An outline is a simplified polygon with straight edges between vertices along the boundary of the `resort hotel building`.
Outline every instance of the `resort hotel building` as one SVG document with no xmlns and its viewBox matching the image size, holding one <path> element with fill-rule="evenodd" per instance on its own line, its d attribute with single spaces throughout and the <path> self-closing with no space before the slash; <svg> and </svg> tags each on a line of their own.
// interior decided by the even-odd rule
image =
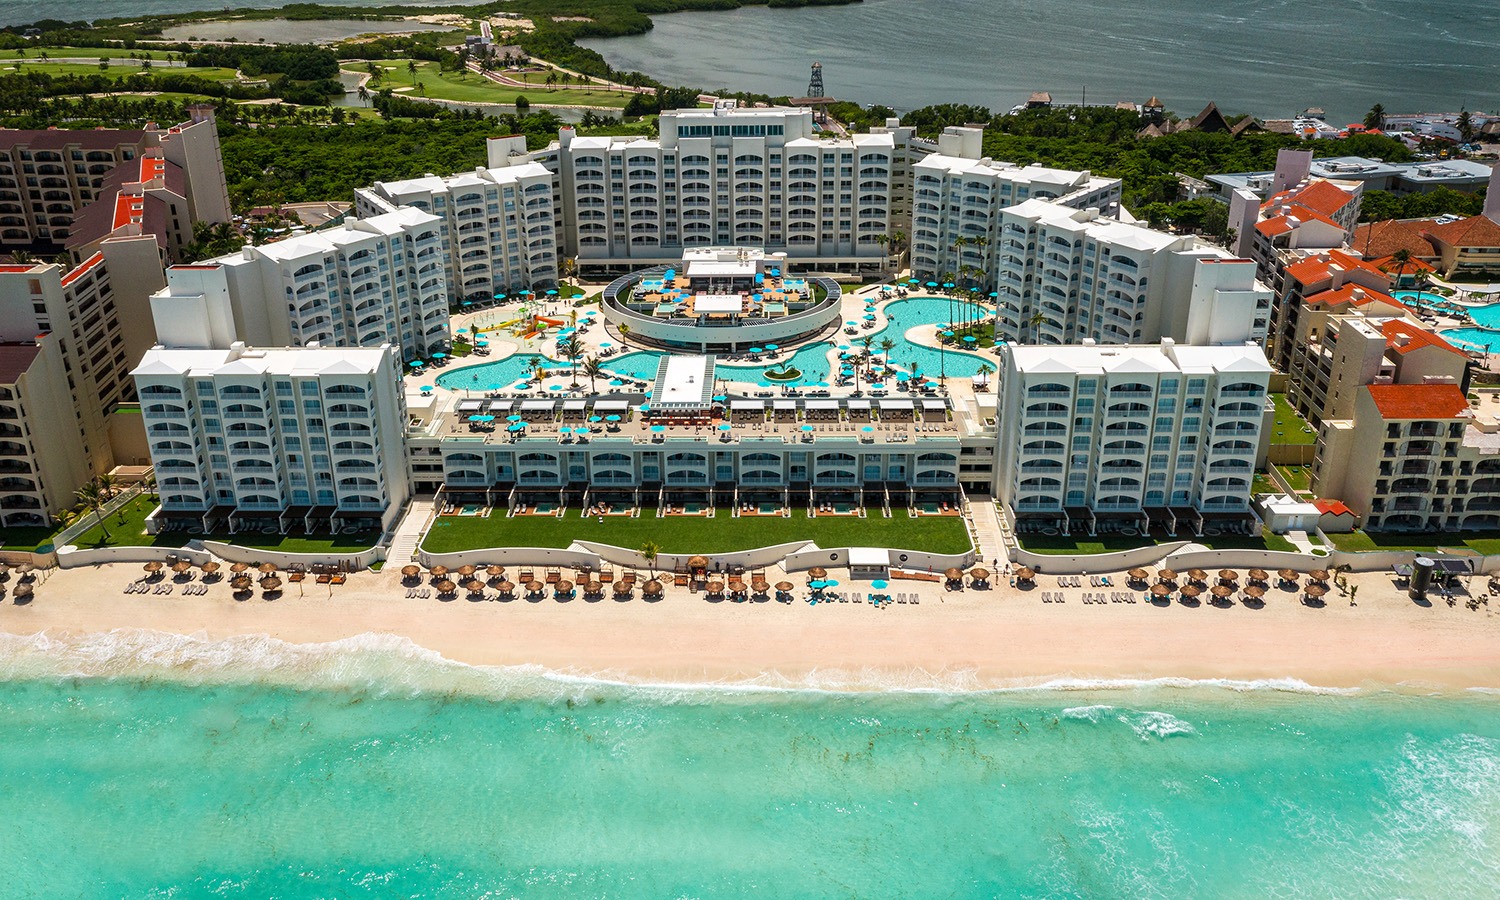
<svg viewBox="0 0 1500 900">
<path fill-rule="evenodd" d="M 425 356 L 448 347 L 450 291 L 444 220 L 415 208 L 407 207 L 365 219 L 347 217 L 340 226 L 259 246 L 247 246 L 237 253 L 190 265 L 173 266 L 167 270 L 167 286 L 158 296 L 169 298 L 225 298 L 237 339 L 254 346 L 305 346 L 315 342 L 326 346 L 375 347 L 390 343 L 408 356 Z"/>
<path fill-rule="evenodd" d="M 1099 531 L 1161 527 L 1169 534 L 1202 535 L 1206 528 L 1238 532 L 1249 529 L 1255 520 L 1248 501 L 1254 470 L 1264 458 L 1268 386 L 1273 371 L 1257 345 L 1184 346 L 1168 338 L 1152 345 L 1003 346 L 995 496 L 1015 513 L 1017 528 Z"/>
</svg>

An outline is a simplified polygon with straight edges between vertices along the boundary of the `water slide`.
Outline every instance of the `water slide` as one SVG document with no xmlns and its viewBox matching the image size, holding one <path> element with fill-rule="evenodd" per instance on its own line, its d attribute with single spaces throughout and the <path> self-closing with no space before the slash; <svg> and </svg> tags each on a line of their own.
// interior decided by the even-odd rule
<svg viewBox="0 0 1500 900">
<path fill-rule="evenodd" d="M 530 328 L 525 333 L 521 335 L 522 339 L 529 339 L 539 334 L 541 330 L 541 325 L 560 327 L 568 324 L 568 320 L 556 318 L 537 316 L 533 316 Z"/>
</svg>

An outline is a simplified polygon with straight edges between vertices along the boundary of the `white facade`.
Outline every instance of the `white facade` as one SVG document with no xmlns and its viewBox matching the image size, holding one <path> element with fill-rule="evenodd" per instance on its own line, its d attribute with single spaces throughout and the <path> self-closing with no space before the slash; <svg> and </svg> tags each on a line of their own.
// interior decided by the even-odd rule
<svg viewBox="0 0 1500 900">
<path fill-rule="evenodd" d="M 404 445 L 405 405 L 400 380 L 400 360 L 394 347 L 256 349 L 237 343 L 225 349 L 152 348 L 133 371 L 162 502 L 158 517 L 193 524 L 207 532 L 274 526 L 280 531 L 392 524 L 410 494 Z"/>
<path fill-rule="evenodd" d="M 496 293 L 511 293 L 537 285 L 556 284 L 560 259 L 552 173 L 538 163 L 521 163 L 494 168 L 481 168 L 447 177 L 432 176 L 393 182 L 377 182 L 373 187 L 356 192 L 355 212 L 370 217 L 410 206 L 442 219 L 444 228 L 443 248 L 448 264 L 448 280 L 456 297 L 488 300 Z"/>
<path fill-rule="evenodd" d="M 413 208 L 404 209 L 366 219 L 347 218 L 341 227 L 291 238 L 199 264 L 171 267 L 167 272 L 167 287 L 151 299 L 159 327 L 172 328 L 171 300 L 181 298 L 185 308 L 210 296 L 227 296 L 232 311 L 235 339 L 259 346 L 304 346 L 317 342 L 326 346 L 375 347 L 388 343 L 399 346 L 407 356 L 424 356 L 445 346 L 449 339 L 448 308 L 449 296 L 443 220 Z"/>
<path fill-rule="evenodd" d="M 530 156 L 558 174 L 566 251 L 586 269 L 627 269 L 672 262 L 689 246 L 751 246 L 786 252 L 792 261 L 815 261 L 822 266 L 879 271 L 885 262 L 888 239 L 902 224 L 892 215 L 898 188 L 905 180 L 905 153 L 895 147 L 899 130 L 825 140 L 815 129 L 810 109 L 734 107 L 733 101 L 720 101 L 714 108 L 665 111 L 659 119 L 660 138 L 578 137 L 570 127 L 562 129 L 559 142 Z"/>
<path fill-rule="evenodd" d="M 1068 518 L 1071 510 L 1087 510 L 1089 519 L 1104 513 L 1145 518 L 1147 511 L 1173 508 L 1201 513 L 1248 513 L 1251 484 L 1264 436 L 1267 387 L 1272 371 L 1259 347 L 1251 345 L 1210 347 L 1182 346 L 1165 339 L 1160 345 L 1107 346 L 1090 344 L 1062 347 L 1008 345 L 1003 353 L 997 460 L 997 495 L 1019 518 L 1029 514 Z"/>
</svg>

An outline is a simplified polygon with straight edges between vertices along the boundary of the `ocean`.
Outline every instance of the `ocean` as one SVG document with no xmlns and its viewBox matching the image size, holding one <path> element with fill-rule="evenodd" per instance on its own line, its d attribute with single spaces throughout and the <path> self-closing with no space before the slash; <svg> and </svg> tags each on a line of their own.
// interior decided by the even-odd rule
<svg viewBox="0 0 1500 900">
<path fill-rule="evenodd" d="M 1429 696 L 1373 690 L 1321 692 L 1296 684 L 1064 684 L 995 691 L 837 692 L 764 687 L 627 686 L 527 669 L 478 669 L 452 664 L 388 636 L 299 648 L 266 638 L 222 642 L 125 632 L 68 642 L 0 637 L 0 895 L 57 898 L 307 898 L 1308 897 L 1495 898 L 1500 892 L 1500 697 L 1472 692 Z"/>
</svg>

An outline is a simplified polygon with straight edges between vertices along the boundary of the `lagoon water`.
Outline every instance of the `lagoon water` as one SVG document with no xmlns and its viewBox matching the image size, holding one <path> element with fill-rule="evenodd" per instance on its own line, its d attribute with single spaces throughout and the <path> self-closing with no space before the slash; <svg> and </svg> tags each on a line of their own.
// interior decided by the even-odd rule
<svg viewBox="0 0 1500 900">
<path fill-rule="evenodd" d="M 473 669 L 444 662 L 390 638 L 303 649 L 260 638 L 224 643 L 146 635 L 111 635 L 70 644 L 6 638 L 0 684 L 1 879 L 7 896 L 144 898 L 805 897 L 1494 897 L 1500 877 L 1500 726 L 1495 695 L 1334 694 L 1215 686 L 1056 687 L 992 692 L 842 692 L 624 687 L 527 671 Z"/>
<path fill-rule="evenodd" d="M 1500 109 L 1500 6 L 1435 0 L 1334 0 L 1313 4 L 1276 0 L 1160 0 L 1145 4 L 1109 0 L 866 0 L 850 6 L 783 9 L 753 6 L 727 12 L 696 12 L 654 16 L 655 29 L 645 35 L 585 41 L 619 69 L 645 71 L 668 83 L 802 96 L 806 91 L 811 61 L 822 61 L 828 96 L 907 109 L 943 102 L 979 103 L 1001 113 L 1036 90 L 1049 90 L 1055 101 L 1094 103 L 1141 102 L 1156 94 L 1176 113 L 1191 116 L 1213 99 L 1226 111 L 1285 118 L 1309 106 L 1321 106 L 1338 122 L 1358 121 L 1376 101 L 1393 111 Z"/>
</svg>

